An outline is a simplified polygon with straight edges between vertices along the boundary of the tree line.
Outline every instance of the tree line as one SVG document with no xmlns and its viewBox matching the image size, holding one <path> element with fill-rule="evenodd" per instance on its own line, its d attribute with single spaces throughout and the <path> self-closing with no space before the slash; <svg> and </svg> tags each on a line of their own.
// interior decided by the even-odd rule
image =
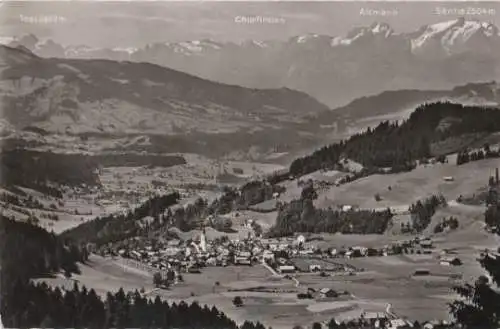
<svg viewBox="0 0 500 329">
<path fill-rule="evenodd" d="M 6 297 L 7 302 L 2 303 L 2 318 L 4 325 L 8 327 L 27 328 L 39 327 L 48 328 L 149 328 L 167 328 L 190 329 L 204 328 L 223 329 L 238 329 L 237 324 L 216 308 L 199 305 L 196 301 L 190 304 L 183 302 L 170 304 L 162 300 L 158 296 L 154 299 L 145 297 L 137 290 L 127 293 L 121 288 L 115 293 L 108 292 L 105 298 L 101 298 L 93 289 L 88 289 L 84 286 L 80 288 L 76 282 L 71 290 L 63 290 L 59 288 L 50 288 L 44 283 L 23 283 L 14 280 L 13 288 Z M 266 329 L 261 323 L 246 322 L 244 328 L 253 329 Z"/>
<path fill-rule="evenodd" d="M 482 149 L 477 150 L 473 151 L 465 150 L 462 151 L 457 154 L 456 164 L 459 165 L 474 161 L 477 161 L 490 158 L 496 158 L 500 157 L 500 150 L 492 150 L 489 144 L 485 143 Z"/>
</svg>

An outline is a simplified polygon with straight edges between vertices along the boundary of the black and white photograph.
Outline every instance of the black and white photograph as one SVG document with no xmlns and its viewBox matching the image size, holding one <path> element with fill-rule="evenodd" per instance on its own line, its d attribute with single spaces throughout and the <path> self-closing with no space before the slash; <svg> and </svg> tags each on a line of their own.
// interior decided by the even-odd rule
<svg viewBox="0 0 500 329">
<path fill-rule="evenodd" d="M 0 328 L 321 329 L 500 329 L 500 1 L 237 1 L 195 0 L 180 1 L 4 0 L 0 2 Z"/>
</svg>

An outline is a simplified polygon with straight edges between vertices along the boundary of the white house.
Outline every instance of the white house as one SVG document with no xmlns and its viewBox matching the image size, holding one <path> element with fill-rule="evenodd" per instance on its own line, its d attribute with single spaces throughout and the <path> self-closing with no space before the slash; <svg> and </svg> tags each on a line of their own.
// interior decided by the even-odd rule
<svg viewBox="0 0 500 329">
<path fill-rule="evenodd" d="M 312 272 L 321 271 L 321 265 L 317 264 L 310 264 L 309 267 L 309 271 Z"/>
<path fill-rule="evenodd" d="M 328 288 L 321 288 L 319 292 L 321 297 L 323 298 L 327 298 L 338 297 L 338 293 L 332 289 Z"/>
<path fill-rule="evenodd" d="M 274 253 L 268 250 L 265 250 L 262 257 L 263 257 L 264 260 L 270 259 L 271 260 L 275 259 L 274 258 Z"/>
<path fill-rule="evenodd" d="M 412 328 L 413 326 L 411 323 L 402 319 L 392 319 L 394 320 L 390 320 L 388 329 L 401 329 Z"/>
<path fill-rule="evenodd" d="M 295 266 L 289 265 L 282 265 L 278 267 L 278 271 L 281 273 L 295 273 L 296 269 L 295 270 Z"/>
<path fill-rule="evenodd" d="M 343 205 L 342 207 L 342 211 L 346 212 L 352 210 L 353 207 L 350 205 Z"/>
<path fill-rule="evenodd" d="M 299 235 L 296 240 L 297 242 L 297 244 L 304 244 L 306 241 L 306 237 L 305 239 L 304 235 Z"/>
<path fill-rule="evenodd" d="M 442 257 L 440 260 L 440 265 L 447 266 L 457 266 L 462 265 L 462 261 L 457 257 Z"/>
</svg>

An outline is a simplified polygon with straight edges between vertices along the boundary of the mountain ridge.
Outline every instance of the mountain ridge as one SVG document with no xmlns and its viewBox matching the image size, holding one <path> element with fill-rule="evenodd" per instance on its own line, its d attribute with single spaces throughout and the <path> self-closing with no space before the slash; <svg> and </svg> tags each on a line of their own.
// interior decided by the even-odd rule
<svg viewBox="0 0 500 329">
<path fill-rule="evenodd" d="M 221 42 L 210 39 L 190 40 L 179 42 L 158 42 L 137 48 L 103 49 L 84 46 L 61 46 L 50 40 L 40 41 L 32 34 L 13 41 L 12 45 L 23 45 L 43 57 L 78 58 L 105 58 L 121 61 L 148 62 L 188 73 L 208 80 L 254 88 L 278 88 L 284 86 L 307 93 L 332 108 L 342 106 L 359 97 L 388 90 L 409 89 L 448 89 L 460 84 L 500 79 L 500 60 L 493 55 L 500 52 L 500 34 L 498 26 L 484 21 L 460 18 L 439 23 L 425 25 L 415 31 L 398 33 L 387 23 L 377 21 L 367 26 L 356 26 L 343 36 L 333 36 L 310 33 L 291 37 L 284 40 Z"/>
</svg>

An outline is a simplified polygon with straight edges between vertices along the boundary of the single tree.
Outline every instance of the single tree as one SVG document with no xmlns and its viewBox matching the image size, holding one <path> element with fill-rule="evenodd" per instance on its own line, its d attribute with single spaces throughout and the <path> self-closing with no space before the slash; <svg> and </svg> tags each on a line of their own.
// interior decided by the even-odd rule
<svg viewBox="0 0 500 329">
<path fill-rule="evenodd" d="M 312 326 L 312 329 L 322 329 L 322 327 L 321 323 L 317 322 L 314 322 Z"/>
<path fill-rule="evenodd" d="M 159 287 L 161 285 L 163 280 L 162 279 L 161 273 L 157 272 L 155 272 L 153 276 L 153 284 L 157 287 Z"/>
<path fill-rule="evenodd" d="M 243 301 L 241 297 L 239 296 L 235 296 L 233 300 L 233 304 L 237 307 L 239 307 L 243 306 Z"/>
</svg>

